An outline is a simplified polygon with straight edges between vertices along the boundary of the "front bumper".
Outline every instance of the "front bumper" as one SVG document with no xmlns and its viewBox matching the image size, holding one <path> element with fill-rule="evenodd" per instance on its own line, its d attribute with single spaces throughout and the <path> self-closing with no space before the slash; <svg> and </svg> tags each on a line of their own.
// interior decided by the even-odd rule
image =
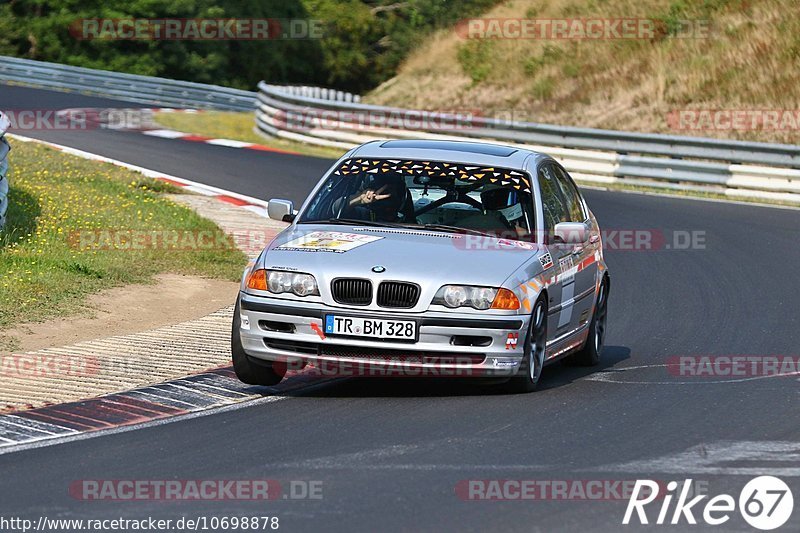
<svg viewBox="0 0 800 533">
<path fill-rule="evenodd" d="M 346 375 L 406 375 L 410 376 L 459 377 L 509 376 L 516 373 L 522 359 L 525 335 L 530 317 L 521 315 L 477 315 L 473 313 L 449 313 L 437 312 L 409 313 L 381 311 L 367 311 L 329 306 L 318 303 L 297 303 L 251 295 L 241 292 L 240 296 L 241 342 L 246 354 L 253 358 L 272 361 L 284 361 L 294 368 L 306 363 Z M 322 333 L 325 314 L 350 315 L 390 319 L 412 319 L 418 322 L 419 340 L 415 342 L 332 336 Z"/>
</svg>

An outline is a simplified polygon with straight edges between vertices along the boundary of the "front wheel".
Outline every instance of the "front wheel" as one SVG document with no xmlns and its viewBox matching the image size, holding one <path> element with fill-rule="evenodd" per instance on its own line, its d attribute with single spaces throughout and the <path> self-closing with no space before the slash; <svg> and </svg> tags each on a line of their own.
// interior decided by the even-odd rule
<svg viewBox="0 0 800 533">
<path fill-rule="evenodd" d="M 522 393 L 534 391 L 539 382 L 544 364 L 547 336 L 547 309 L 544 299 L 540 298 L 536 303 L 533 310 L 525 343 L 522 363 L 518 375 L 513 377 L 508 383 L 509 392 Z"/>
<path fill-rule="evenodd" d="M 278 384 L 284 377 L 286 370 L 285 365 L 269 361 L 255 360 L 248 357 L 242 346 L 240 334 L 241 323 L 240 306 L 237 298 L 233 319 L 231 339 L 231 351 L 234 370 L 238 379 L 244 383 L 252 385 L 260 385 L 269 386 Z"/>
<path fill-rule="evenodd" d="M 588 336 L 585 344 L 583 348 L 569 358 L 569 362 L 581 366 L 593 366 L 598 364 L 601 356 L 604 344 L 607 319 L 607 309 L 609 286 L 609 281 L 605 277 L 599 287 L 594 315 L 590 324 Z"/>
</svg>

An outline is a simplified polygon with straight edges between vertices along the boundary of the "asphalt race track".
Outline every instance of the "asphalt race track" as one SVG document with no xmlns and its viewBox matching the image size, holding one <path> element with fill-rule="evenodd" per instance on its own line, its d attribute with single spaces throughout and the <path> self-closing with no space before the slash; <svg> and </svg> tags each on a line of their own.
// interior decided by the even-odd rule
<svg viewBox="0 0 800 533">
<path fill-rule="evenodd" d="M 799 211 L 587 189 L 585 195 L 604 229 L 650 231 L 666 239 L 658 250 L 608 250 L 606 255 L 612 276 L 608 341 L 600 367 L 588 369 L 556 365 L 546 368 L 539 392 L 514 396 L 495 393 L 488 387 L 447 379 L 348 379 L 306 389 L 276 401 L 137 430 L 0 455 L 0 516 L 79 518 L 217 516 L 278 516 L 284 531 L 555 531 L 619 531 L 640 529 L 621 525 L 627 500 L 595 501 L 582 500 L 466 501 L 456 487 L 467 480 L 614 481 L 646 478 L 665 482 L 690 478 L 702 483 L 711 495 L 726 493 L 737 498 L 746 481 L 761 474 L 779 475 L 795 492 L 795 512 L 786 529 L 796 527 L 800 511 L 800 382 L 797 375 L 759 379 L 708 378 L 676 375 L 663 365 L 673 356 L 800 354 Z M 316 158 L 236 149 L 146 136 L 138 133 L 100 130 L 85 132 L 19 132 L 260 198 L 287 197 L 299 202 L 330 161 Z M 80 502 L 68 494 L 69 483 L 82 479 L 138 480 L 262 479 L 323 481 L 322 500 L 193 502 Z M 139 106 L 70 94 L 0 86 L 0 109 Z M 687 232 L 701 232 L 705 243 L 695 249 L 675 250 L 675 240 Z M 739 513 L 717 531 L 752 531 Z M 705 528 L 683 525 L 649 528 L 685 531 Z M 653 522 L 661 504 L 652 504 L 647 515 Z"/>
</svg>

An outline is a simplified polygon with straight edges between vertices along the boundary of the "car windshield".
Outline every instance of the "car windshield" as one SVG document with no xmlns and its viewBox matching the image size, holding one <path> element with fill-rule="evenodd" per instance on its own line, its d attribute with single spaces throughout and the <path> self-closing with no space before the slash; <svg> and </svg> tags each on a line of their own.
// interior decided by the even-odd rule
<svg viewBox="0 0 800 533">
<path fill-rule="evenodd" d="M 474 233 L 520 240 L 530 240 L 535 230 L 535 218 L 528 176 L 518 171 L 458 164 L 421 161 L 369 160 L 366 165 L 360 160 L 348 160 L 332 173 L 310 202 L 298 222 L 355 223 L 384 226 L 423 227 L 431 230 Z"/>
</svg>

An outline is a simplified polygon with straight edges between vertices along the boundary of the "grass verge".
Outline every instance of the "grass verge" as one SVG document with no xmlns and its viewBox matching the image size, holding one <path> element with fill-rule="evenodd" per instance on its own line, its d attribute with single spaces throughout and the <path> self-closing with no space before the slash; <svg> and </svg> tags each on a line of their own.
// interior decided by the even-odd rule
<svg viewBox="0 0 800 533">
<path fill-rule="evenodd" d="M 80 313 L 86 296 L 104 289 L 125 284 L 147 283 L 158 273 L 174 273 L 237 280 L 247 259 L 234 245 L 223 244 L 222 231 L 212 222 L 162 196 L 166 192 L 177 192 L 177 188 L 143 177 L 137 173 L 108 164 L 81 159 L 40 145 L 12 140 L 8 178 L 10 183 L 8 221 L 0 236 L 0 328 L 6 328 L 16 323 L 37 321 Z M 180 235 L 182 240 L 175 246 L 157 244 L 132 246 L 125 243 L 126 232 L 135 232 L 136 236 L 155 235 L 149 242 L 162 244 L 169 235 Z M 205 234 L 220 236 L 213 246 L 191 246 L 191 237 Z M 118 237 L 123 238 L 116 247 L 112 243 Z"/>
<path fill-rule="evenodd" d="M 264 145 L 272 148 L 300 153 L 306 155 L 331 159 L 338 159 L 343 154 L 344 150 L 322 147 L 280 139 L 273 139 L 261 136 L 254 132 L 255 120 L 253 113 L 239 112 L 204 111 L 200 113 L 155 113 L 155 121 L 166 128 L 210 137 L 236 140 Z"/>
</svg>

